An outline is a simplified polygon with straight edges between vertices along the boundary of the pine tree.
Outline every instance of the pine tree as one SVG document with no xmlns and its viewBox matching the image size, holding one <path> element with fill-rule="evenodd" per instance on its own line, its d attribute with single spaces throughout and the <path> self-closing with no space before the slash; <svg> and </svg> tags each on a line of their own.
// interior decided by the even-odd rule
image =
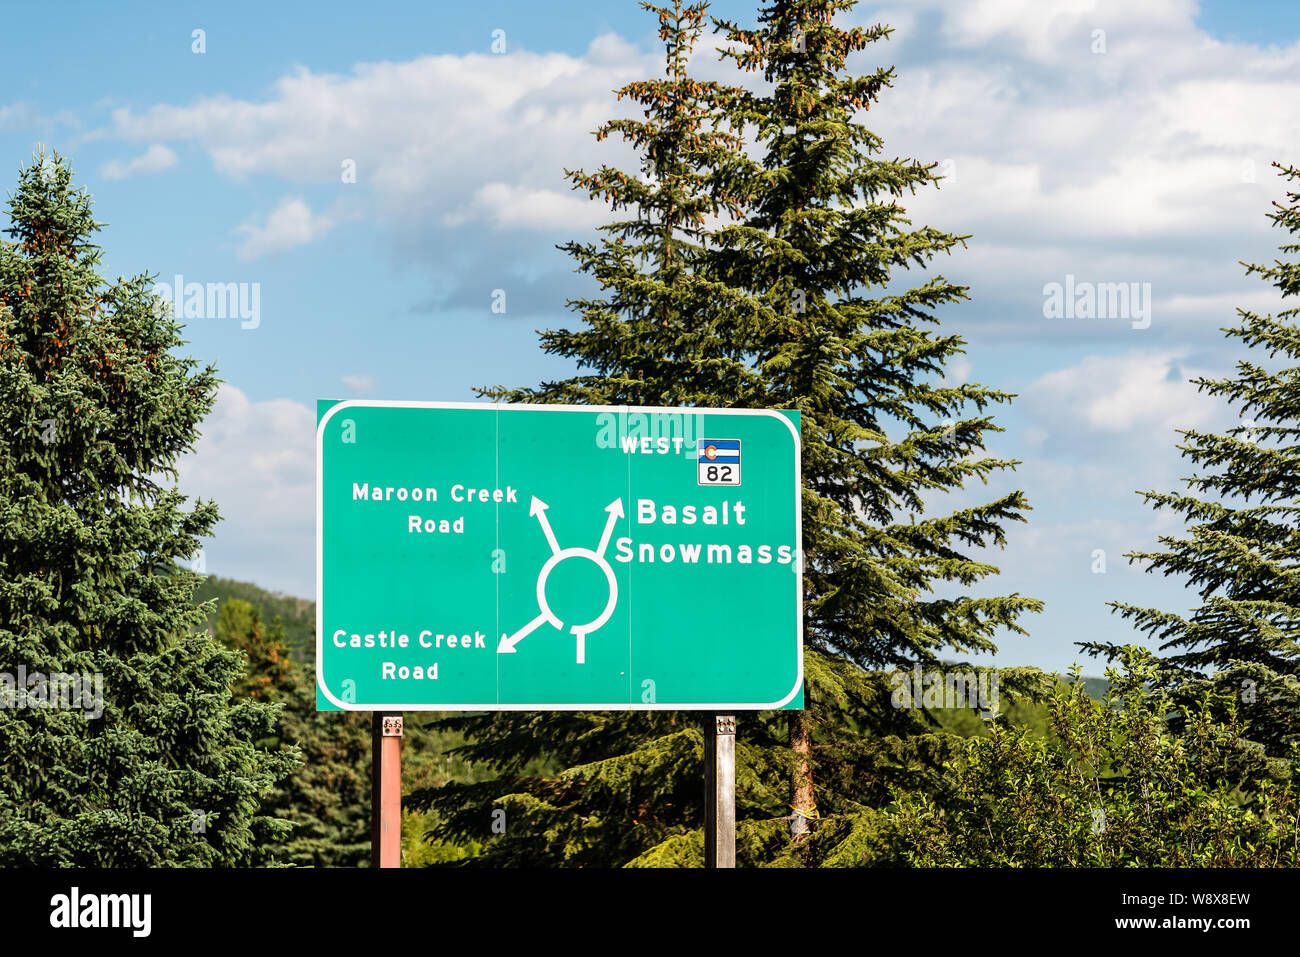
<svg viewBox="0 0 1300 957">
<path fill-rule="evenodd" d="M 753 384 L 755 373 L 711 316 L 720 317 L 722 303 L 736 301 L 736 291 L 708 280 L 695 265 L 704 250 L 708 219 L 739 210 L 743 196 L 733 174 L 740 162 L 742 141 L 735 129 L 723 129 L 725 107 L 744 95 L 741 89 L 693 79 L 686 64 L 703 28 L 707 2 L 686 5 L 676 0 L 671 7 L 642 2 L 641 7 L 656 14 L 666 51 L 666 79 L 631 82 L 615 93 L 644 106 L 644 120 L 626 118 L 609 121 L 594 133 L 598 142 L 616 134 L 634 146 L 643 160 L 640 177 L 606 165 L 594 173 L 565 170 L 575 189 L 609 201 L 612 211 L 635 210 L 636 217 L 606 224 L 600 244 L 571 242 L 561 246 L 608 294 L 608 298 L 571 300 L 568 306 L 581 312 L 587 329 L 542 332 L 543 351 L 578 359 L 591 373 L 533 388 L 479 389 L 481 395 L 507 401 L 583 404 L 713 404 L 744 395 L 740 382 Z"/>
<path fill-rule="evenodd" d="M 1243 422 L 1223 435 L 1180 429 L 1184 442 L 1177 447 L 1203 471 L 1186 481 L 1188 492 L 1141 492 L 1145 502 L 1183 517 L 1188 526 L 1185 534 L 1160 536 L 1163 551 L 1137 551 L 1126 556 L 1132 561 L 1147 563 L 1146 571 L 1186 577 L 1202 601 L 1188 616 L 1114 601 L 1111 605 L 1168 652 L 1160 680 L 1182 691 L 1182 702 L 1194 701 L 1208 690 L 1237 696 L 1252 738 L 1277 760 L 1296 762 L 1300 733 L 1300 524 L 1300 367 L 1277 364 L 1300 359 L 1300 333 L 1295 324 L 1300 308 L 1293 306 L 1265 316 L 1239 308 L 1240 324 L 1223 331 L 1267 358 L 1238 360 L 1235 377 L 1193 379 L 1199 390 L 1224 399 L 1241 414 Z M 1278 289 L 1283 299 L 1300 295 L 1300 262 L 1277 259 L 1270 265 L 1243 263 L 1247 271 Z M 1273 224 L 1292 233 L 1300 232 L 1300 191 L 1289 191 L 1286 205 L 1274 202 Z M 1119 648 L 1108 643 L 1086 643 L 1082 647 L 1114 658 Z M 1286 180 L 1300 179 L 1300 170 L 1275 164 Z M 1300 249 L 1295 242 L 1281 245 L 1281 254 L 1293 257 Z"/>
<path fill-rule="evenodd" d="M 743 863 L 853 863 L 872 852 L 869 818 L 899 780 L 915 785 L 937 771 L 948 745 L 914 714 L 893 709 L 884 677 L 864 669 L 937 662 L 939 654 L 991 651 L 998 628 L 1022 631 L 1017 618 L 1042 604 L 1016 595 L 988 599 L 953 593 L 997 571 L 963 550 L 1004 543 L 1003 523 L 1022 520 L 1027 503 L 1019 491 L 949 515 L 927 517 L 927 498 L 1016 464 L 980 454 L 985 433 L 1000 431 L 984 409 L 1012 398 L 991 388 L 937 383 L 947 361 L 964 351 L 960 337 L 933 335 L 934 309 L 966 298 L 965 289 L 936 276 L 909 290 L 882 295 L 893 269 L 925 264 L 965 239 L 932 229 L 911 229 L 897 198 L 936 181 L 933 165 L 874 159 L 880 140 L 852 120 L 893 77 L 890 69 L 864 77 L 843 76 L 846 55 L 888 35 L 886 28 L 841 30 L 829 21 L 852 2 L 781 0 L 762 9 L 756 31 L 717 21 L 742 69 L 763 69 L 767 93 L 695 83 L 679 64 L 700 30 L 705 6 L 658 8 L 672 81 L 640 87 L 663 130 L 689 130 L 685 143 L 645 135 L 661 127 L 624 121 L 656 176 L 651 184 L 610 170 L 578 183 L 644 215 L 603 227 L 621 237 L 600 247 L 569 244 L 581 267 L 614 291 L 607 298 L 575 301 L 586 328 L 542 334 L 544 350 L 575 359 L 586 374 L 533 389 L 494 389 L 483 394 L 512 401 L 798 409 L 802 421 L 807 710 L 743 716 L 738 724 L 738 854 Z M 486 801 L 510 802 L 526 818 L 514 832 L 488 846 L 484 859 L 661 865 L 700 861 L 700 735 L 697 724 L 670 715 L 497 715 L 474 725 L 480 755 L 514 771 L 541 748 L 565 770 L 507 794 L 482 788 L 442 796 L 452 833 L 473 834 Z M 691 139 L 704 124 L 734 131 L 697 149 Z M 750 129 L 763 158 L 750 159 L 733 134 Z M 820 842 L 789 842 L 821 814 Z M 725 217 L 705 230 L 707 214 Z"/>
<path fill-rule="evenodd" d="M 262 801 L 262 812 L 288 825 L 282 834 L 257 846 L 250 862 L 256 866 L 283 865 L 306 867 L 357 867 L 369 864 L 370 848 L 371 729 L 367 712 L 317 712 L 314 654 L 302 665 L 291 660 L 279 614 L 268 628 L 262 621 L 262 606 L 232 596 L 218 605 L 214 630 L 216 640 L 240 655 L 246 666 L 231 688 L 237 700 L 249 699 L 267 702 L 281 710 L 274 734 L 258 742 L 259 746 L 293 761 L 293 768 Z"/>
<path fill-rule="evenodd" d="M 301 755 L 300 762 L 263 802 L 264 811 L 292 824 L 291 832 L 259 848 L 257 861 L 316 867 L 361 867 L 370 864 L 370 829 L 371 749 L 370 714 L 359 712 L 316 712 L 315 661 L 289 665 L 289 685 L 274 691 L 271 700 L 284 706 L 276 747 Z"/>
<path fill-rule="evenodd" d="M 481 394 L 510 401 L 585 404 L 719 404 L 718 395 L 754 374 L 711 324 L 696 319 L 716 312 L 733 293 L 705 280 L 693 265 L 702 252 L 709 218 L 739 207 L 740 197 L 728 179 L 743 146 L 738 135 L 721 124 L 721 108 L 741 91 L 690 77 L 686 63 L 704 26 L 707 3 L 686 4 L 676 0 L 670 5 L 640 4 L 657 18 L 666 61 L 665 78 L 629 83 L 616 94 L 642 106 L 644 119 L 615 119 L 596 130 L 597 141 L 617 134 L 636 148 L 643 164 L 637 175 L 605 165 L 593 173 L 565 170 L 574 187 L 637 215 L 604 225 L 599 244 L 571 242 L 561 247 L 609 294 L 604 298 L 571 301 L 587 323 L 585 329 L 549 331 L 542 338 L 546 352 L 579 357 L 590 373 L 535 388 L 481 390 Z M 606 865 L 624 863 L 651 846 L 701 824 L 701 738 L 693 716 L 668 713 L 500 714 L 450 719 L 439 726 L 463 731 L 471 743 L 462 750 L 474 763 L 487 762 L 502 774 L 497 780 L 416 791 L 407 801 L 414 807 L 435 807 L 442 821 L 435 836 L 488 843 L 471 865 L 522 864 Z M 506 835 L 493 836 L 490 811 L 505 811 Z"/>
<path fill-rule="evenodd" d="M 825 663 L 810 667 L 809 708 L 790 719 L 790 747 L 797 754 L 791 790 L 797 835 L 804 815 L 815 811 L 809 775 L 813 742 L 842 721 L 828 701 L 861 681 L 858 672 L 828 666 L 835 659 L 866 668 L 937 663 L 939 653 L 992 651 L 998 627 L 1023 632 L 1016 620 L 1041 603 L 1017 596 L 982 598 L 936 593 L 949 582 L 968 588 L 997 570 L 961 549 L 1004 544 L 1003 523 L 1022 520 L 1029 503 L 1019 490 L 968 510 L 927 518 L 923 494 L 962 488 L 1017 463 L 981 454 L 987 432 L 1000 431 L 985 408 L 1011 400 L 1009 394 L 973 384 L 947 385 L 934 381 L 964 348 L 960 337 L 931 334 L 937 308 L 966 298 L 966 289 L 937 275 L 906 291 L 866 298 L 888 286 L 894 268 L 924 267 L 968 238 L 929 228 L 912 229 L 898 200 L 938 181 L 933 164 L 873 158 L 883 150 L 879 137 L 853 119 L 891 85 L 892 67 L 864 76 L 846 75 L 846 57 L 890 36 L 885 26 L 842 30 L 832 19 L 856 6 L 852 0 L 778 0 L 761 8 L 757 30 L 716 20 L 730 45 L 723 55 L 745 71 L 762 71 L 767 88 L 736 103 L 731 114 L 753 128 L 765 155 L 749 165 L 755 201 L 744 223 L 719 230 L 715 268 L 726 283 L 746 289 L 756 307 L 734 334 L 754 359 L 759 389 L 743 398 L 747 405 L 800 409 L 804 452 L 805 637 L 810 656 Z M 828 740 L 822 764 L 834 775 L 834 747 Z M 894 721 L 884 714 L 870 721 L 877 734 Z M 846 811 L 856 802 L 845 792 L 840 803 Z"/>
<path fill-rule="evenodd" d="M 177 457 L 194 445 L 197 425 L 213 405 L 215 373 L 173 353 L 183 343 L 177 323 L 159 309 L 147 275 L 107 284 L 100 276 L 91 199 L 72 185 L 72 173 L 57 154 L 23 169 L 9 205 L 11 242 L 0 242 L 0 671 L 6 706 L 0 713 L 0 865 L 83 866 L 231 865 L 248 862 L 258 841 L 273 839 L 283 828 L 259 813 L 259 801 L 288 770 L 286 759 L 255 744 L 270 734 L 276 709 L 262 702 L 232 700 L 230 689 L 242 672 L 243 660 L 197 630 L 205 615 L 190 602 L 198 575 L 175 564 L 193 555 L 218 518 L 215 504 L 200 501 L 188 510 L 175 487 Z M 102 679 L 102 714 L 33 701 L 20 672 L 32 675 L 86 674 Z"/>
</svg>

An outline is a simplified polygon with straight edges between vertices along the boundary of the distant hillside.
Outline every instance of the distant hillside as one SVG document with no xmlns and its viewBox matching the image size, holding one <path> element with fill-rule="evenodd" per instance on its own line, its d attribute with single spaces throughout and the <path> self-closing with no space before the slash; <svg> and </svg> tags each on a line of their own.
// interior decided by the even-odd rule
<svg viewBox="0 0 1300 957">
<path fill-rule="evenodd" d="M 254 584 L 208 575 L 204 579 L 195 592 L 195 605 L 214 598 L 219 602 L 207 619 L 207 630 L 212 633 L 220 603 L 231 598 L 239 598 L 261 608 L 262 620 L 268 624 L 278 615 L 282 620 L 286 640 L 294 660 L 305 661 L 314 640 L 315 606 L 313 601 L 268 591 Z"/>
<path fill-rule="evenodd" d="M 1108 679 L 1101 677 L 1091 677 L 1081 676 L 1081 682 L 1091 698 L 1100 701 L 1104 700 L 1106 694 L 1110 687 Z"/>
</svg>

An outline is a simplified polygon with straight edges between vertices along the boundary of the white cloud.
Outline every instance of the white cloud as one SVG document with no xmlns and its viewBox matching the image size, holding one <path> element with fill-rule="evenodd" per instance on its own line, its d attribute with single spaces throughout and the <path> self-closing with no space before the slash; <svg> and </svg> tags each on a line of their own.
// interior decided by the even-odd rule
<svg viewBox="0 0 1300 957">
<path fill-rule="evenodd" d="M 1191 368 L 1182 362 L 1182 352 L 1153 352 L 1116 356 L 1088 356 L 1075 365 L 1038 377 L 1026 391 L 1026 407 L 1058 432 L 1076 436 L 1088 432 L 1110 435 L 1123 434 L 1168 445 L 1176 428 L 1199 428 L 1211 422 L 1222 403 L 1198 391 L 1189 379 L 1209 373 L 1205 370 Z"/>
<path fill-rule="evenodd" d="M 1265 216 L 1283 189 L 1269 162 L 1290 157 L 1300 124 L 1300 43 L 1271 48 L 1217 41 L 1198 28 L 1192 0 L 1158 0 L 1150 4 L 1084 0 L 1047 4 L 1026 0 L 978 0 L 961 4 L 916 0 L 905 11 L 918 32 L 868 49 L 849 62 L 859 72 L 896 61 L 897 79 L 861 120 L 884 139 L 886 154 L 950 162 L 957 179 L 902 200 L 913 222 L 973 235 L 970 250 L 941 268 L 971 283 L 973 297 L 997 300 L 1002 319 L 990 330 L 1004 336 L 1018 329 L 1051 334 L 1028 309 L 1012 312 L 1005 305 L 1029 304 L 1028 290 L 1069 273 L 1099 281 L 1151 281 L 1159 312 L 1151 337 L 1181 335 L 1184 329 L 1160 324 L 1160 315 L 1196 317 L 1203 338 L 1225 323 L 1182 297 L 1216 297 L 1242 287 L 1238 261 L 1268 258 L 1278 241 Z M 860 22 L 894 19 L 892 9 L 861 10 Z M 1106 53 L 1091 53 L 1093 29 L 1106 30 Z"/>
<path fill-rule="evenodd" d="M 100 170 L 101 175 L 107 180 L 117 180 L 140 174 L 149 175 L 157 173 L 175 166 L 179 160 L 176 153 L 165 145 L 155 143 L 148 148 L 144 154 L 126 161 L 114 160 L 105 163 Z"/>
<path fill-rule="evenodd" d="M 967 358 L 960 356 L 956 356 L 948 361 L 945 367 L 943 381 L 946 386 L 954 387 L 970 381 L 970 376 L 974 366 Z"/>
<path fill-rule="evenodd" d="M 1047 62 L 1060 57 L 1063 45 L 1078 44 L 1089 53 L 1093 30 L 1102 29 L 1107 32 L 1107 49 L 1121 48 L 1135 26 L 1144 28 L 1142 32 L 1181 30 L 1196 14 L 1195 0 L 1152 0 L 1139 4 L 1118 0 L 1059 0 L 1046 4 L 1032 0 L 968 0 L 962 3 L 946 5 L 945 34 L 954 46 L 977 49 L 1007 39 L 1023 54 L 1032 59 Z"/>
<path fill-rule="evenodd" d="M 589 201 L 585 195 L 563 193 L 547 189 L 529 189 L 495 181 L 478 188 L 470 204 L 447 214 L 442 220 L 449 226 L 458 226 L 474 220 L 486 221 L 498 229 L 562 230 L 594 227 L 609 216 L 605 205 Z"/>
<path fill-rule="evenodd" d="M 1173 295 L 1162 301 L 1157 299 L 1154 308 L 1156 315 L 1162 318 L 1176 319 L 1181 318 L 1211 320 L 1224 327 L 1239 324 L 1238 309 L 1254 312 L 1260 315 L 1273 314 L 1285 306 L 1280 291 L 1258 290 L 1259 283 L 1252 281 L 1252 291 L 1243 293 L 1233 292 Z"/>
<path fill-rule="evenodd" d="M 223 517 L 205 550 L 207 571 L 308 597 L 314 594 L 315 414 L 308 406 L 285 399 L 252 402 L 242 391 L 228 384 L 221 386 L 215 408 L 199 427 L 202 435 L 193 452 L 180 463 L 180 487 L 188 495 L 215 500 Z"/>
<path fill-rule="evenodd" d="M 251 219 L 239 225 L 236 230 L 247 237 L 238 250 L 239 257 L 247 261 L 282 252 L 315 241 L 330 231 L 339 223 L 341 216 L 337 211 L 317 214 L 300 198 L 284 198 L 260 223 Z"/>
<path fill-rule="evenodd" d="M 598 38 L 589 59 L 523 51 L 504 57 L 478 54 L 425 56 L 404 62 L 358 63 L 350 75 L 315 73 L 303 68 L 275 82 L 269 99 L 255 103 L 222 96 L 202 98 L 187 106 L 157 105 L 142 113 L 120 108 L 112 113 L 111 136 L 124 139 L 190 139 L 206 148 L 220 171 L 227 174 L 274 173 L 294 182 L 338 181 L 341 161 L 350 157 L 358 162 L 358 179 L 400 192 L 444 181 L 448 170 L 458 174 L 531 166 L 540 159 L 564 154 L 547 143 L 555 135 L 590 139 L 591 119 L 604 119 L 604 110 L 591 111 L 593 105 L 614 100 L 608 89 L 645 73 L 647 62 L 630 56 L 611 59 L 606 52 L 609 41 Z"/>
<path fill-rule="evenodd" d="M 0 129 L 16 129 L 30 125 L 34 122 L 35 114 L 28 105 L 21 103 L 0 106 Z"/>
<path fill-rule="evenodd" d="M 342 383 L 346 386 L 354 393 L 360 395 L 368 393 L 374 390 L 375 386 L 375 382 L 373 378 L 367 375 L 345 375 L 341 377 Z"/>
<path fill-rule="evenodd" d="M 1154 537 L 1148 528 L 1108 516 L 1082 517 L 1076 516 L 1059 523 L 1039 521 L 1016 527 L 1008 532 L 1009 537 L 1014 537 L 1014 546 L 993 559 L 1003 561 L 1006 571 L 1023 568 L 1031 573 L 1025 577 L 1032 579 L 1065 574 L 1080 576 L 1102 573 L 1093 571 L 1094 564 L 1104 560 L 1106 573 L 1133 571 L 1122 557 L 1125 553 L 1150 544 Z M 1104 551 L 1104 556 L 1095 555 L 1096 550 Z"/>
<path fill-rule="evenodd" d="M 41 114 L 25 103 L 20 102 L 8 105 L 0 105 L 0 130 L 14 130 L 36 128 L 47 128 L 59 125 L 77 129 L 80 125 L 80 119 L 69 110 L 62 110 L 55 114 L 49 115 Z"/>
<path fill-rule="evenodd" d="M 403 62 L 359 63 L 348 74 L 318 73 L 301 68 L 275 82 L 266 98 L 256 101 L 211 95 L 184 105 L 160 104 L 145 110 L 117 109 L 111 113 L 111 125 L 90 137 L 140 141 L 193 141 L 208 153 L 218 172 L 236 179 L 265 174 L 299 186 L 317 184 L 340 185 L 344 161 L 355 162 L 356 184 L 342 187 L 357 194 L 366 214 L 404 239 L 427 240 L 431 234 L 466 225 L 534 229 L 592 222 L 585 194 L 570 194 L 562 170 L 582 166 L 592 168 L 633 154 L 616 138 L 598 144 L 590 132 L 613 115 L 629 115 L 633 108 L 618 104 L 611 90 L 662 70 L 660 56 L 639 54 L 625 41 L 611 34 L 595 38 L 585 56 L 519 51 L 503 56 L 477 54 L 424 56 Z M 280 211 L 285 240 L 314 233 L 303 205 Z M 247 255 L 259 253 L 255 242 Z"/>
<path fill-rule="evenodd" d="M 979 299 L 1022 304 L 1033 290 L 1068 273 L 1101 281 L 1151 281 L 1158 300 L 1220 295 L 1240 276 L 1236 260 L 1273 247 L 1265 212 L 1281 191 L 1268 163 L 1287 156 L 1300 126 L 1300 43 L 1283 48 L 1217 42 L 1197 27 L 1194 0 L 1073 0 L 1049 5 L 1030 0 L 974 0 L 969 5 L 917 0 L 901 9 L 859 7 L 853 20 L 892 23 L 899 31 L 849 60 L 858 73 L 898 58 L 897 79 L 864 119 L 892 154 L 955 162 L 956 180 L 902 200 L 914 222 L 973 234 L 972 249 L 954 262 Z M 189 140 L 207 151 L 218 171 L 233 178 L 267 175 L 299 187 L 340 184 L 341 163 L 356 163 L 353 215 L 365 216 L 421 262 L 492 261 L 493 232 L 586 232 L 609 216 L 606 206 L 568 188 L 563 169 L 636 166 L 631 149 L 616 137 L 597 144 L 590 132 L 613 116 L 639 115 L 635 104 L 615 101 L 612 89 L 663 71 L 660 50 L 641 51 L 615 34 L 594 37 L 583 56 L 515 50 L 507 56 L 479 54 L 424 56 L 402 62 L 358 63 L 347 74 L 295 69 L 256 100 L 209 95 L 185 104 L 113 110 L 109 127 L 93 135 L 133 141 Z M 283 202 L 265 223 L 245 221 L 245 259 L 309 242 L 336 225 L 298 199 Z M 717 37 L 703 39 L 691 65 L 697 76 L 750 86 L 759 80 L 717 62 Z M 1048 330 L 1029 311 L 1003 309 L 986 334 Z M 1092 53 L 1094 29 L 1106 30 L 1106 53 Z M 1220 323 L 1199 322 L 1207 335 Z"/>
</svg>

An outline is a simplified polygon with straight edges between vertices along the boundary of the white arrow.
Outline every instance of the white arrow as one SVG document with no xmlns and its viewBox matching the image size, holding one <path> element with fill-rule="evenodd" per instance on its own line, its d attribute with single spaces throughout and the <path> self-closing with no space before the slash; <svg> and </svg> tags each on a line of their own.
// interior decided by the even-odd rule
<svg viewBox="0 0 1300 957">
<path fill-rule="evenodd" d="M 541 614 L 509 637 L 503 632 L 497 650 L 497 654 L 516 653 L 515 645 L 547 620 L 546 614 Z"/>
<path fill-rule="evenodd" d="M 540 524 L 549 544 L 553 554 L 557 554 L 561 551 L 546 514 L 546 510 L 550 507 L 536 496 L 532 496 L 529 517 L 537 516 Z"/>
<path fill-rule="evenodd" d="M 618 519 L 624 518 L 625 514 L 621 498 L 618 498 L 605 509 L 609 514 L 596 554 L 603 558 L 615 524 Z"/>
</svg>

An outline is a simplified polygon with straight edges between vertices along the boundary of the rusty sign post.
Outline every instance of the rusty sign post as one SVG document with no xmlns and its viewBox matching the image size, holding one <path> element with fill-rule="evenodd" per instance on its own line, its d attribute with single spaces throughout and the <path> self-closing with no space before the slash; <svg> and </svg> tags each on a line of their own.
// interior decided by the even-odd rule
<svg viewBox="0 0 1300 957">
<path fill-rule="evenodd" d="M 398 868 L 401 863 L 401 742 L 403 734 L 403 717 L 399 714 L 374 711 L 372 721 L 372 838 L 371 865 L 376 868 Z"/>
</svg>

